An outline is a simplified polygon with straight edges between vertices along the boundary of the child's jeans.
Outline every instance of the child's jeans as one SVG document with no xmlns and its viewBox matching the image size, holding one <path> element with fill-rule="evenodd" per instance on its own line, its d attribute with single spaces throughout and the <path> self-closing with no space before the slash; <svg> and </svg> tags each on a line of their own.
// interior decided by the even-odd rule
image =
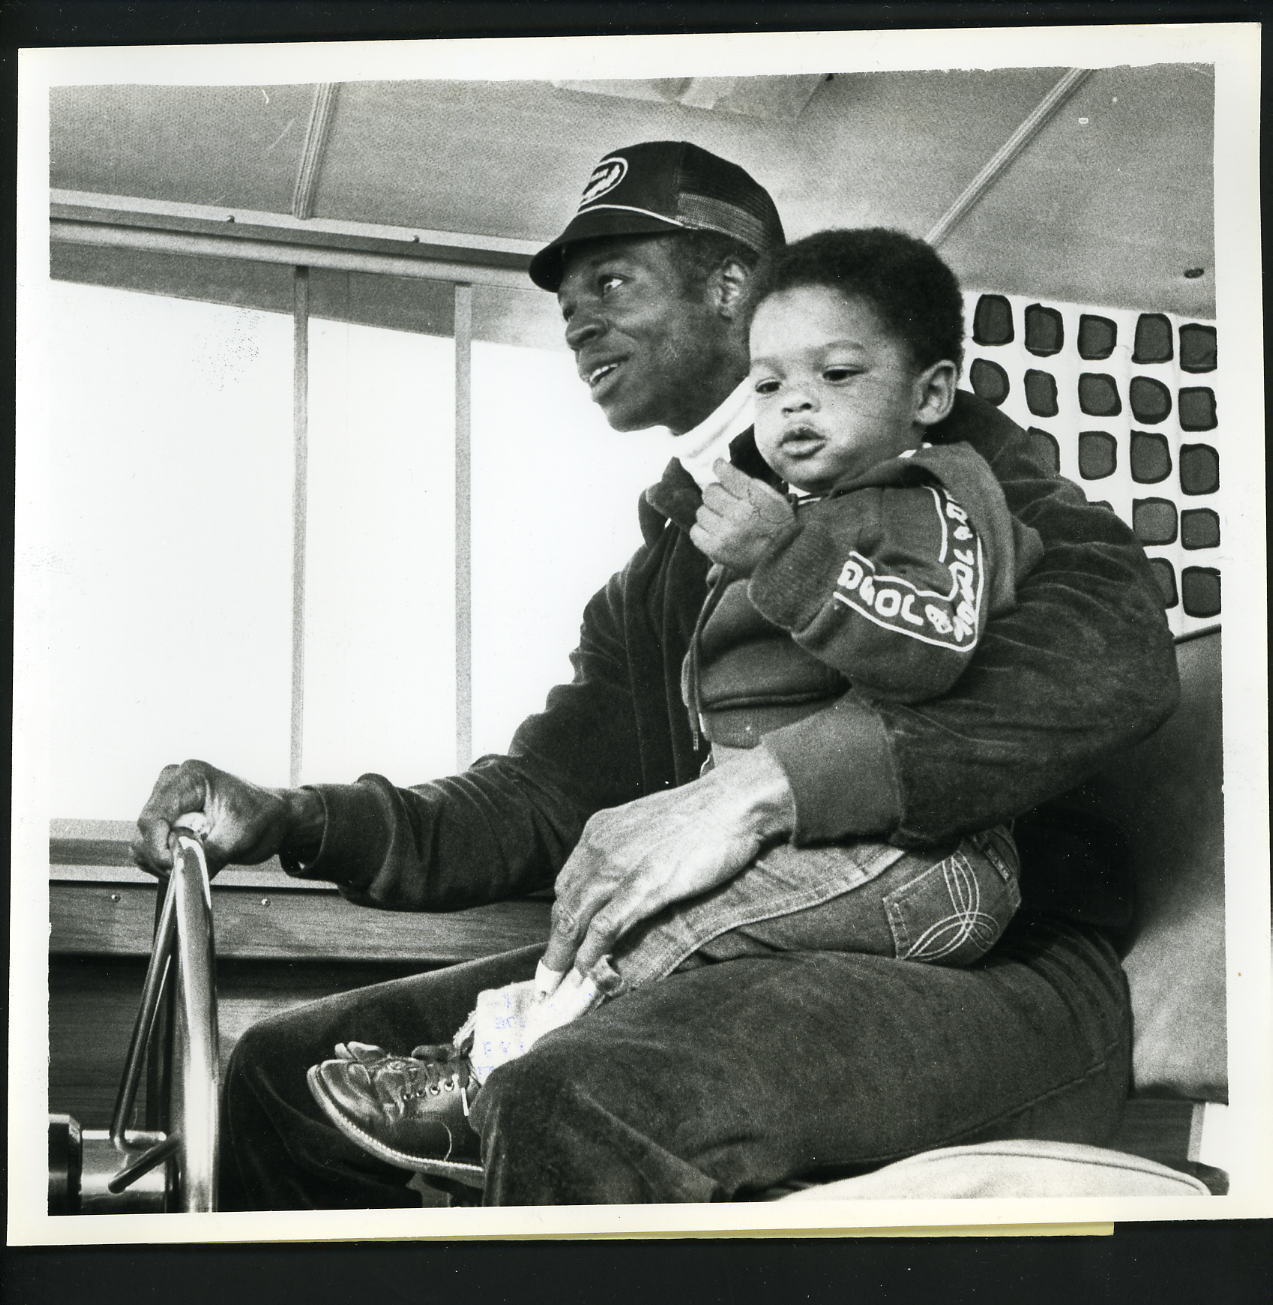
<svg viewBox="0 0 1273 1305">
<path fill-rule="evenodd" d="M 709 962 L 776 952 L 843 952 L 882 955 L 908 961 L 965 967 L 982 957 L 998 939 L 1019 905 L 1018 858 L 1011 834 L 1003 827 L 965 837 L 952 847 L 918 854 L 875 842 L 800 848 L 782 844 L 769 850 L 735 878 L 697 898 L 676 903 L 629 933 L 585 977 L 572 970 L 548 999 L 541 1001 L 531 980 L 482 992 L 468 1021 L 455 1036 L 455 1043 L 468 1046 L 472 1070 L 480 1083 L 497 1067 L 524 1054 L 542 1037 L 598 1005 L 675 971 Z"/>
<path fill-rule="evenodd" d="M 618 978 L 600 986 L 613 996 L 669 974 L 684 964 L 778 951 L 840 951 L 884 955 L 903 960 L 961 966 L 977 961 L 996 942 L 1020 903 L 1017 850 L 1008 829 L 1000 827 L 964 837 L 954 847 L 911 853 L 885 844 L 867 842 L 799 848 L 788 845 L 773 846 L 738 876 L 698 898 L 674 904 L 621 939 L 609 961 Z"/>
</svg>

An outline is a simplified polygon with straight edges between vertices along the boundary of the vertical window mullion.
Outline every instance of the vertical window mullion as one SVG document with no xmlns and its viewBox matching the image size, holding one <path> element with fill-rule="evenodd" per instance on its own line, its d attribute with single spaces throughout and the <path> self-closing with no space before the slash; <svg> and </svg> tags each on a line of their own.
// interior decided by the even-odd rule
<svg viewBox="0 0 1273 1305">
<path fill-rule="evenodd" d="M 294 453 L 293 497 L 291 714 L 290 719 L 289 782 L 294 787 L 300 784 L 303 748 L 306 551 L 307 535 L 309 316 L 310 297 L 309 268 L 297 265 L 293 270 L 293 429 Z"/>
<path fill-rule="evenodd" d="M 455 376 L 455 631 L 456 723 L 456 764 L 460 769 L 472 760 L 473 715 L 472 706 L 472 594 L 471 435 L 472 332 L 473 290 L 471 285 L 456 283 L 453 288 Z"/>
</svg>

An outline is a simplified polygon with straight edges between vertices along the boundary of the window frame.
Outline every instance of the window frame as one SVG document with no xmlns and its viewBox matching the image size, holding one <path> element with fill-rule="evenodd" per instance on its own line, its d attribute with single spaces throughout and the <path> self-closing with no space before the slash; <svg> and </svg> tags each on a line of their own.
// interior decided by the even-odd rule
<svg viewBox="0 0 1273 1305">
<path fill-rule="evenodd" d="M 473 760 L 473 650 L 471 430 L 474 286 L 524 290 L 533 246 L 531 242 L 257 212 L 54 189 L 50 205 L 50 243 L 286 265 L 292 269 L 293 400 L 292 575 L 289 784 L 300 785 L 304 756 L 304 670 L 309 486 L 308 475 L 310 272 L 317 268 L 382 275 L 447 284 L 451 287 L 454 362 L 455 754 L 460 769 Z M 50 820 L 50 874 L 55 882 L 125 882 L 148 878 L 134 868 L 127 849 L 135 827 L 126 820 L 84 820 L 59 814 Z M 238 887 L 317 888 L 288 879 L 275 859 L 260 867 L 232 867 L 225 873 Z"/>
</svg>

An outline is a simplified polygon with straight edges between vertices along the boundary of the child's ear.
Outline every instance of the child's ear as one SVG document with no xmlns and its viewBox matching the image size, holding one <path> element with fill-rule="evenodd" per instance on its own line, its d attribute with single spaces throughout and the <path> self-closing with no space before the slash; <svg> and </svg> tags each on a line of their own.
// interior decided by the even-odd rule
<svg viewBox="0 0 1273 1305">
<path fill-rule="evenodd" d="M 744 300 L 751 273 L 747 267 L 737 259 L 728 258 L 719 265 L 709 278 L 708 289 L 721 316 L 727 319 L 735 319 Z"/>
<path fill-rule="evenodd" d="M 949 360 L 943 360 L 929 366 L 917 377 L 915 391 L 916 406 L 914 418 L 917 423 L 926 427 L 936 424 L 948 416 L 953 406 L 958 376 L 957 364 Z"/>
</svg>

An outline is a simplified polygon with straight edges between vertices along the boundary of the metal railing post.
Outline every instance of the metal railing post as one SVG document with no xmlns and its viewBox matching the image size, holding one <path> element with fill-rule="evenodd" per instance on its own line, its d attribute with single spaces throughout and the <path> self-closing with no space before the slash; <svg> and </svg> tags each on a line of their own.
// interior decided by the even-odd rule
<svg viewBox="0 0 1273 1305">
<path fill-rule="evenodd" d="M 174 857 L 156 930 L 155 942 L 112 1119 L 110 1141 L 130 1159 L 108 1184 L 109 1191 L 119 1193 L 160 1163 L 177 1158 L 181 1210 L 202 1213 L 216 1209 L 220 1083 L 214 948 L 208 868 L 199 829 L 205 824 L 203 816 L 185 816 L 174 825 L 170 843 Z M 179 1041 L 179 1107 L 175 1120 L 170 1109 L 167 1134 L 156 1141 L 152 1131 L 139 1140 L 128 1135 L 143 1066 L 153 1041 L 157 1014 L 170 979 L 175 979 L 177 1002 L 170 1028 Z"/>
</svg>

